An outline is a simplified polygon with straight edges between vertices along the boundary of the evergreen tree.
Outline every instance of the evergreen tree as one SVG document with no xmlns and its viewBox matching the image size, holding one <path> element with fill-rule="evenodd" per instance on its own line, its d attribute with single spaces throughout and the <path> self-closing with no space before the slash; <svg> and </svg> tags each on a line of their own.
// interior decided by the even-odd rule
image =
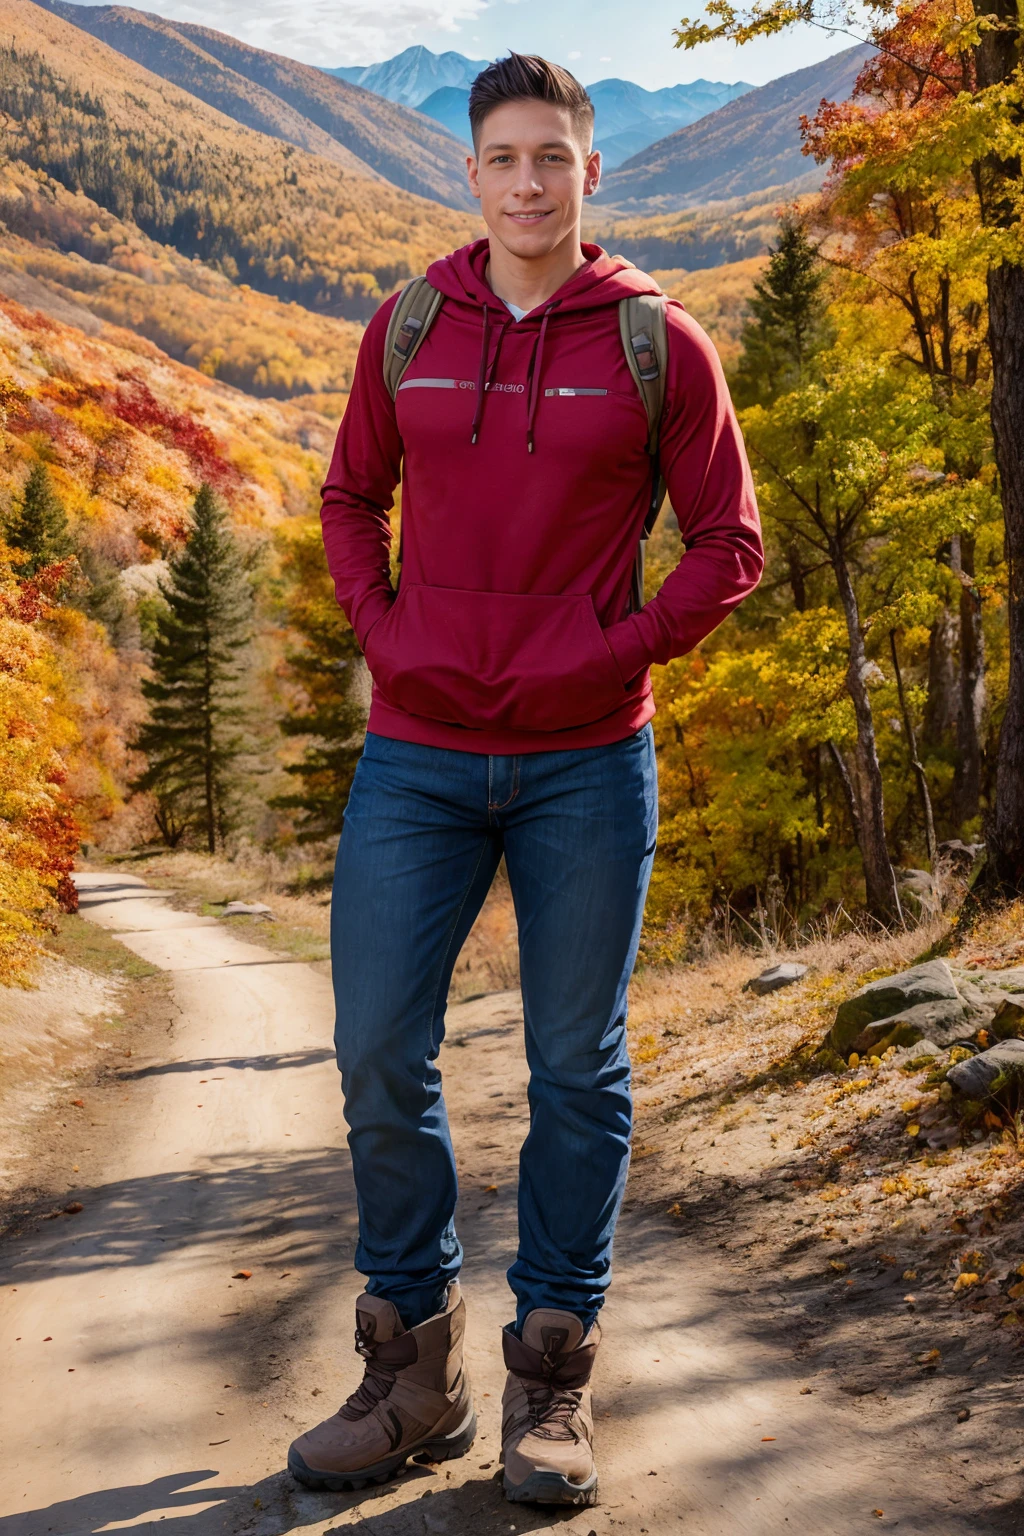
<svg viewBox="0 0 1024 1536">
<path fill-rule="evenodd" d="M 809 362 L 824 343 L 825 300 L 822 291 L 825 273 L 815 250 L 798 219 L 787 215 L 781 219 L 776 243 L 769 247 L 769 260 L 763 278 L 754 285 L 754 295 L 748 302 L 750 317 L 742 332 L 743 354 L 738 368 L 735 393 L 739 404 L 770 404 L 782 393 L 805 384 Z"/>
<path fill-rule="evenodd" d="M 135 786 L 153 793 L 158 803 L 158 825 L 171 846 L 191 827 L 200 831 L 211 854 L 233 826 L 242 778 L 240 761 L 245 751 L 243 681 L 246 670 L 245 648 L 250 637 L 253 599 L 250 580 L 224 511 L 210 487 L 204 483 L 195 497 L 192 528 L 184 549 L 170 560 L 167 579 L 159 585 L 165 606 L 158 615 L 151 678 L 143 683 L 143 693 L 150 703 L 150 714 L 136 741 L 150 764 Z"/>
<path fill-rule="evenodd" d="M 324 558 L 322 538 L 318 521 L 289 541 L 285 559 L 285 575 L 289 585 L 285 610 L 290 627 L 302 637 L 302 646 L 286 655 L 290 676 L 301 686 L 302 698 L 280 723 L 284 735 L 307 739 L 302 758 L 285 769 L 301 782 L 296 793 L 278 797 L 271 803 L 277 808 L 298 811 L 298 841 L 308 842 L 339 834 L 349 791 L 365 733 L 365 666 L 354 634 L 336 600 Z"/>
<path fill-rule="evenodd" d="M 28 562 L 20 567 L 21 574 L 31 576 L 44 567 L 65 559 L 73 553 L 74 545 L 70 535 L 67 514 L 53 487 L 46 464 L 38 462 L 32 468 L 22 494 L 20 506 L 16 509 L 7 533 L 8 544 L 28 555 Z"/>
</svg>

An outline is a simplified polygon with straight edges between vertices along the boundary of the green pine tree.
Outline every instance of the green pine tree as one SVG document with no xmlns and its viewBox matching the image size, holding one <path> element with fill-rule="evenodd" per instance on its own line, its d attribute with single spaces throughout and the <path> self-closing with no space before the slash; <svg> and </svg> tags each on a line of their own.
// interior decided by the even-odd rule
<svg viewBox="0 0 1024 1536">
<path fill-rule="evenodd" d="M 37 462 L 31 470 L 21 498 L 7 531 L 7 543 L 28 555 L 27 563 L 20 568 L 22 574 L 30 576 L 42 568 L 69 557 L 74 552 L 66 511 L 54 488 L 45 463 Z"/>
<path fill-rule="evenodd" d="M 769 260 L 763 278 L 756 283 L 747 307 L 751 315 L 742 332 L 743 353 L 737 371 L 734 391 L 738 405 L 771 404 L 778 396 L 807 382 L 808 365 L 825 342 L 824 267 L 799 221 L 788 214 L 780 222 L 777 240 L 769 249 Z"/>
<path fill-rule="evenodd" d="M 324 558 L 319 522 L 288 540 L 283 571 L 288 584 L 285 608 L 289 627 L 300 635 L 303 644 L 286 655 L 290 676 L 301 687 L 301 697 L 280 724 L 283 734 L 307 741 L 301 759 L 285 768 L 301 784 L 295 793 L 275 798 L 273 807 L 300 812 L 296 822 L 300 843 L 339 835 L 350 787 L 365 735 L 366 711 L 362 696 L 364 676 L 360 650 L 354 634 L 336 600 Z"/>
<path fill-rule="evenodd" d="M 168 576 L 159 586 L 165 604 L 157 618 L 151 678 L 142 684 L 151 711 L 136 740 L 150 764 L 135 786 L 156 796 L 160 832 L 172 847 L 190 828 L 199 831 L 212 854 L 234 824 L 244 775 L 240 761 L 246 752 L 245 724 L 247 713 L 242 697 L 253 606 L 252 584 L 224 511 L 210 487 L 203 484 L 195 497 L 192 528 L 184 549 L 170 560 Z"/>
</svg>

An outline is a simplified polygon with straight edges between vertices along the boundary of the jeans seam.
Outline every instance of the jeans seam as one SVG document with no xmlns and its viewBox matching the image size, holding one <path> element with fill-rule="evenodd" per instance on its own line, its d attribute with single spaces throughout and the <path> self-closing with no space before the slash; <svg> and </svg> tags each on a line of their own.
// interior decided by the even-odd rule
<svg viewBox="0 0 1024 1536">
<path fill-rule="evenodd" d="M 482 845 L 475 865 L 464 892 L 463 897 L 453 918 L 441 960 L 431 1010 L 430 1029 L 430 1044 L 434 1046 L 434 1030 L 437 1014 L 437 1003 L 443 976 L 456 932 L 469 895 L 472 890 L 487 850 L 487 842 L 483 841 Z"/>
<path fill-rule="evenodd" d="M 513 780 L 511 792 L 507 800 L 499 805 L 490 802 L 491 781 L 490 762 L 494 760 L 489 758 L 488 812 L 494 812 L 503 810 L 515 800 L 520 790 L 520 780 L 521 756 L 514 756 Z"/>
</svg>

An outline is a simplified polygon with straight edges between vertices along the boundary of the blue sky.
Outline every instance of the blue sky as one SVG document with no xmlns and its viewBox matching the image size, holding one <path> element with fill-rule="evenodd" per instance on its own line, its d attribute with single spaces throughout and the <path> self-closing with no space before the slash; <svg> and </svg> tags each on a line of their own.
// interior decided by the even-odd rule
<svg viewBox="0 0 1024 1536">
<path fill-rule="evenodd" d="M 673 48 L 672 28 L 684 14 L 695 14 L 699 0 L 501 0 L 300 0 L 142 0 L 138 8 L 219 29 L 252 43 L 318 65 L 372 63 L 419 42 L 438 52 L 451 48 L 473 57 L 490 58 L 510 49 L 542 53 L 572 69 L 585 82 L 617 75 L 654 88 L 700 77 L 760 84 L 853 45 L 851 39 L 804 27 L 738 50 L 730 45 L 711 45 L 686 54 Z"/>
</svg>

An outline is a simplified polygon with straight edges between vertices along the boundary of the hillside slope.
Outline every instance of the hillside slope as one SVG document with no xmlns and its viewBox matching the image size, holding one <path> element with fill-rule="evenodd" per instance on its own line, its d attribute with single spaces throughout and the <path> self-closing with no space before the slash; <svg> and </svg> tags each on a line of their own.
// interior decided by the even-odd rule
<svg viewBox="0 0 1024 1536">
<path fill-rule="evenodd" d="M 355 174 L 386 179 L 394 185 L 453 207 L 468 209 L 473 201 L 467 189 L 462 148 L 445 132 L 421 116 L 308 65 L 253 47 L 206 27 L 180 23 L 129 7 L 69 4 L 64 0 L 37 0 L 42 7 L 243 124 L 339 162 Z"/>
<path fill-rule="evenodd" d="M 849 96 L 856 76 L 873 50 L 860 45 L 745 94 L 698 121 L 657 142 L 606 176 L 595 201 L 628 212 L 665 212 L 691 207 L 711 200 L 734 198 L 798 180 L 804 190 L 823 176 L 801 153 L 800 114 L 814 114 L 822 99 L 843 100 Z"/>
<path fill-rule="evenodd" d="M 476 220 L 367 177 L 351 175 L 336 161 L 248 129 L 29 0 L 4 0 L 5 48 L 0 49 L 0 109 L 7 114 L 3 148 L 9 157 L 79 193 L 157 241 L 275 297 L 351 318 L 367 318 L 385 294 L 437 255 L 474 237 Z"/>
</svg>

